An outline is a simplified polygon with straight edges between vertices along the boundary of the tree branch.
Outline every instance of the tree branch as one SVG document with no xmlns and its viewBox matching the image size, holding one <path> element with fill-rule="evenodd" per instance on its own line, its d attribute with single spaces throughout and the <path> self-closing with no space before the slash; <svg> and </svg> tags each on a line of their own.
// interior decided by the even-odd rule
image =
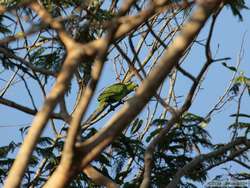
<svg viewBox="0 0 250 188">
<path fill-rule="evenodd" d="M 100 172 L 90 165 L 89 165 L 83 169 L 83 171 L 95 184 L 107 187 L 108 188 L 118 188 L 121 187 L 112 180 L 105 176 Z"/>
<path fill-rule="evenodd" d="M 246 138 L 242 137 L 241 137 L 229 143 L 214 151 L 207 154 L 203 154 L 196 157 L 189 163 L 187 164 L 182 168 L 178 170 L 178 171 L 171 182 L 168 184 L 166 188 L 170 188 L 177 187 L 179 182 L 180 182 L 181 177 L 187 174 L 188 174 L 189 171 L 202 162 L 206 160 L 208 160 L 214 157 L 216 157 L 222 155 L 237 145 L 239 145 L 244 144 L 249 150 L 250 146 L 250 140 L 246 140 Z"/>
<path fill-rule="evenodd" d="M 31 115 L 36 115 L 37 111 L 38 110 L 31 109 L 27 107 L 14 102 L 10 100 L 6 99 L 2 97 L 0 97 L 0 103 L 9 107 L 11 107 L 23 112 L 24 112 Z M 61 113 L 51 113 L 50 118 L 59 119 L 65 119 L 59 114 Z"/>
</svg>

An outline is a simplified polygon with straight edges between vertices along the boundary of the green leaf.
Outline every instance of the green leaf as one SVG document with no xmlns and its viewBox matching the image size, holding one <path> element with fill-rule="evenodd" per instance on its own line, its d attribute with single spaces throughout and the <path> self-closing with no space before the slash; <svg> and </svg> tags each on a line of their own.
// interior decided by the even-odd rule
<svg viewBox="0 0 250 188">
<path fill-rule="evenodd" d="M 38 145 L 42 146 L 46 146 L 54 144 L 53 143 L 53 139 L 52 139 L 49 137 L 41 137 L 40 139 L 39 137 L 38 144 Z"/>
<path fill-rule="evenodd" d="M 13 163 L 15 159 L 13 158 L 8 158 L 6 159 L 0 160 L 0 165 L 2 166 L 6 166 L 4 165 L 8 166 L 11 166 Z"/>
<path fill-rule="evenodd" d="M 134 168 L 131 168 L 126 171 L 122 171 L 118 172 L 115 178 L 115 182 L 122 184 L 124 182 L 120 182 L 118 181 L 125 178 L 123 177 L 127 177 L 133 169 Z"/>
<path fill-rule="evenodd" d="M 0 33 L 3 34 L 10 34 L 11 32 L 11 30 L 10 30 L 3 25 L 0 24 Z"/>
<path fill-rule="evenodd" d="M 16 148 L 20 146 L 20 142 L 19 144 L 16 144 L 16 143 L 12 141 L 11 143 L 6 146 L 4 146 L 0 147 L 0 158 L 5 158 L 10 152 L 13 153 L 14 152 Z"/>
<path fill-rule="evenodd" d="M 32 155 L 30 159 L 29 164 L 31 167 L 35 167 L 40 161 L 38 157 L 33 155 Z"/>
<path fill-rule="evenodd" d="M 104 164 L 108 166 L 112 166 L 110 164 L 110 159 L 109 161 L 108 157 L 103 154 L 99 155 L 96 159 L 96 161 L 98 161 L 102 164 Z"/>
<path fill-rule="evenodd" d="M 50 156 L 48 159 L 48 161 L 44 169 L 47 170 L 51 170 L 55 168 L 59 163 L 60 159 L 60 157 L 57 157 L 53 155 L 54 156 Z"/>
<path fill-rule="evenodd" d="M 246 78 L 242 73 L 241 75 L 235 78 L 234 83 L 245 84 L 245 80 Z"/>
<path fill-rule="evenodd" d="M 222 65 L 228 69 L 234 72 L 238 72 L 237 71 L 236 67 L 227 65 L 224 61 L 222 64 Z"/>
<path fill-rule="evenodd" d="M 229 6 L 234 16 L 238 16 L 239 20 L 242 21 L 243 21 L 243 18 L 241 12 L 244 9 L 249 9 L 246 5 L 245 0 L 228 0 L 227 2 L 227 6 Z"/>
<path fill-rule="evenodd" d="M 230 92 L 231 92 L 235 95 L 237 95 L 239 92 L 241 83 L 240 85 L 240 83 L 237 83 L 233 84 L 232 88 L 230 88 Z"/>
<path fill-rule="evenodd" d="M 29 128 L 31 127 L 29 126 L 24 126 L 26 127 L 22 127 L 18 130 L 20 131 L 22 136 L 23 136 L 27 133 Z"/>
<path fill-rule="evenodd" d="M 202 117 L 192 113 L 186 112 L 183 116 L 182 120 L 182 124 L 189 125 L 197 125 L 203 128 L 205 128 L 208 124 L 210 120 L 211 119 L 206 119 Z"/>
<path fill-rule="evenodd" d="M 141 127 L 143 123 L 143 120 L 139 120 L 139 118 L 137 118 L 134 122 L 131 129 L 131 134 L 134 134 L 138 132 L 138 131 Z"/>
<path fill-rule="evenodd" d="M 156 119 L 152 121 L 152 125 L 154 125 L 162 127 L 164 125 L 166 125 L 169 120 L 165 119 Z"/>
<path fill-rule="evenodd" d="M 31 53 L 29 61 L 30 61 L 32 64 L 34 60 L 35 62 L 35 58 L 36 59 L 45 52 L 45 48 L 42 47 L 35 50 L 35 51 Z"/>
<path fill-rule="evenodd" d="M 146 138 L 146 142 L 150 142 L 152 138 L 156 136 L 162 129 L 163 128 L 158 128 L 160 129 L 157 129 L 151 132 L 149 136 Z"/>
<path fill-rule="evenodd" d="M 46 148 L 36 147 L 35 152 L 36 152 L 38 156 L 42 156 L 42 157 L 46 158 L 52 155 L 54 153 L 51 151 L 54 149 L 50 147 Z"/>
</svg>

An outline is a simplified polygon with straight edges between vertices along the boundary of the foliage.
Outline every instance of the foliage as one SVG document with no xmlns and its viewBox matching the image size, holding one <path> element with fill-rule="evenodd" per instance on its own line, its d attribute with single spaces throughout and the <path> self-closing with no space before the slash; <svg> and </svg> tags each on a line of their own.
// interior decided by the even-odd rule
<svg viewBox="0 0 250 188">
<path fill-rule="evenodd" d="M 245 86 L 243 87 L 247 88 L 249 96 L 250 94 L 250 78 L 249 78 L 244 75 L 245 74 L 241 72 L 240 76 L 236 77 L 234 81 L 234 83 L 231 89 L 231 90 L 235 95 L 239 94 L 240 90 L 240 86 Z"/>
<path fill-rule="evenodd" d="M 240 11 L 244 9 L 248 9 L 248 7 L 246 5 L 245 0 L 237 0 L 233 1 L 229 0 L 228 2 L 228 6 L 229 6 L 232 12 L 236 17 L 237 15 L 242 22 L 243 18 Z"/>
</svg>

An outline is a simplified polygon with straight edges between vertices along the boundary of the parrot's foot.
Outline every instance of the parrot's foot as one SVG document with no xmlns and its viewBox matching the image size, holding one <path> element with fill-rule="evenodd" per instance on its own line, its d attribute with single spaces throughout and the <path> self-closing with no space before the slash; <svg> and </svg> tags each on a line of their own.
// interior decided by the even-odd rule
<svg viewBox="0 0 250 188">
<path fill-rule="evenodd" d="M 110 107 L 109 111 L 114 111 L 115 109 L 116 108 L 112 105 L 110 105 Z"/>
</svg>

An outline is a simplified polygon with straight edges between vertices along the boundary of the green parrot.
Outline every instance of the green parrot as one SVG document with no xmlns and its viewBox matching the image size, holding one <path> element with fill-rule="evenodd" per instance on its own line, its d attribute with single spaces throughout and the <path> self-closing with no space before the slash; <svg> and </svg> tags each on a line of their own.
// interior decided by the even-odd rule
<svg viewBox="0 0 250 188">
<path fill-rule="evenodd" d="M 120 101 L 137 87 L 139 86 L 133 82 L 128 82 L 126 83 L 117 83 L 107 87 L 99 96 L 98 98 L 99 104 L 99 106 L 103 106 L 110 105 L 113 103 L 118 102 Z"/>
<path fill-rule="evenodd" d="M 91 125 L 93 122 L 94 121 L 95 122 L 99 120 L 97 117 L 109 106 L 110 106 L 112 110 L 112 104 L 117 102 L 121 102 L 123 98 L 127 96 L 130 92 L 134 91 L 137 86 L 138 88 L 138 85 L 136 83 L 132 82 L 128 82 L 124 83 L 116 83 L 105 88 L 104 90 L 98 97 L 99 106 L 85 122 L 83 126 L 84 129 Z"/>
</svg>

